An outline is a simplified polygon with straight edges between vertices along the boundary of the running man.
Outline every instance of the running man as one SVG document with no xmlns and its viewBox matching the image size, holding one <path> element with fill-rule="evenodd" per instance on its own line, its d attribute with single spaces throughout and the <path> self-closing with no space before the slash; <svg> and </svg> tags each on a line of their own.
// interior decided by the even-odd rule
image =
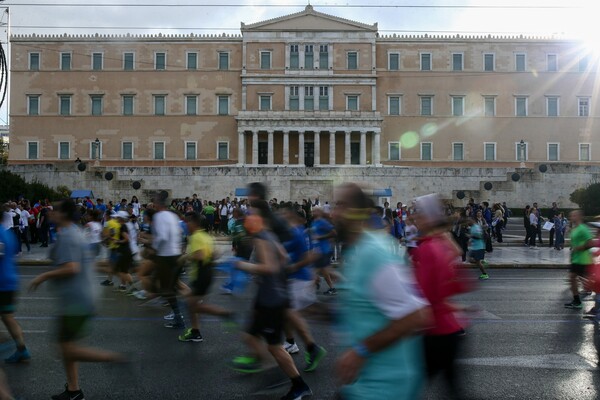
<svg viewBox="0 0 600 400">
<path fill-rule="evenodd" d="M 565 308 L 576 309 L 582 309 L 582 304 L 579 292 L 578 281 L 580 277 L 585 280 L 589 267 L 593 262 L 592 254 L 590 250 L 594 245 L 593 234 L 583 220 L 584 216 L 582 210 L 575 210 L 568 214 L 573 227 L 570 232 L 571 244 L 571 265 L 569 271 L 569 279 L 571 292 L 573 296 L 573 301 L 565 304 Z"/>
<path fill-rule="evenodd" d="M 5 363 L 14 364 L 29 360 L 31 356 L 25 344 L 21 327 L 15 319 L 14 313 L 16 309 L 16 295 L 19 288 L 19 278 L 14 258 L 17 253 L 17 243 L 12 233 L 0 226 L 0 316 L 3 323 L 16 344 L 16 351 L 9 357 L 5 359 Z"/>
<path fill-rule="evenodd" d="M 85 242 L 83 232 L 74 222 L 79 217 L 76 205 L 70 198 L 58 204 L 50 214 L 52 220 L 57 226 L 57 239 L 49 255 L 55 268 L 34 278 L 30 284 L 30 290 L 34 292 L 43 282 L 53 281 L 52 289 L 58 300 L 58 340 L 66 372 L 67 380 L 65 391 L 57 395 L 52 396 L 52 400 L 83 400 L 84 396 L 79 385 L 78 366 L 79 362 L 124 362 L 123 356 L 117 353 L 88 348 L 82 346 L 77 342 L 84 337 L 95 309 L 94 285 L 92 281 L 93 265 L 88 243 Z"/>
<path fill-rule="evenodd" d="M 329 295 L 336 295 L 338 291 L 334 288 L 329 268 L 331 264 L 331 259 L 333 255 L 333 250 L 331 244 L 331 240 L 337 236 L 336 231 L 333 226 L 325 217 L 323 210 L 319 207 L 312 208 L 313 219 L 311 226 L 311 235 L 315 250 L 321 255 L 315 263 L 318 273 L 324 278 L 329 288 L 329 289 L 322 294 Z M 316 279 L 320 280 L 319 275 Z"/>
</svg>

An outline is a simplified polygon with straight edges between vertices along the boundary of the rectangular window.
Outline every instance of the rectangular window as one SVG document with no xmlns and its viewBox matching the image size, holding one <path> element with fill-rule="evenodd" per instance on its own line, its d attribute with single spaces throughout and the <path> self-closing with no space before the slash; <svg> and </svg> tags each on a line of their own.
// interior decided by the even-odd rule
<svg viewBox="0 0 600 400">
<path fill-rule="evenodd" d="M 322 111 L 328 111 L 329 109 L 329 90 L 328 92 L 329 87 L 325 86 L 321 86 L 320 88 L 319 86 L 319 110 Z"/>
<path fill-rule="evenodd" d="M 495 116 L 496 112 L 496 98 L 492 96 L 487 96 L 485 97 L 484 98 L 484 115 L 487 117 L 491 117 Z"/>
<path fill-rule="evenodd" d="M 297 86 L 291 86 L 289 89 L 289 110 L 296 111 L 298 111 L 300 106 L 299 101 L 299 87 Z"/>
<path fill-rule="evenodd" d="M 590 99 L 588 98 L 578 98 L 578 116 L 581 117 L 587 117 L 589 116 L 590 104 Z"/>
<path fill-rule="evenodd" d="M 421 160 L 427 161 L 431 161 L 432 159 L 432 143 L 430 142 L 422 142 L 421 145 Z"/>
<path fill-rule="evenodd" d="M 260 102 L 259 109 L 262 111 L 270 111 L 271 109 L 271 102 L 272 96 L 270 95 L 260 95 L 259 98 Z"/>
<path fill-rule="evenodd" d="M 579 146 L 579 160 L 582 161 L 590 161 L 591 159 L 590 144 L 588 143 L 580 143 Z"/>
<path fill-rule="evenodd" d="M 391 70 L 399 70 L 399 62 L 400 54 L 398 53 L 390 53 L 388 56 L 388 69 Z"/>
<path fill-rule="evenodd" d="M 585 54 L 580 57 L 578 65 L 579 72 L 583 72 L 587 71 L 588 68 L 590 63 L 590 56 L 589 54 Z"/>
<path fill-rule="evenodd" d="M 127 160 L 132 160 L 133 158 L 133 142 L 122 142 L 122 159 Z"/>
<path fill-rule="evenodd" d="M 453 71 L 462 71 L 464 66 L 463 61 L 463 54 L 461 53 L 453 53 L 452 56 L 452 67 Z"/>
<path fill-rule="evenodd" d="M 166 53 L 162 52 L 157 52 L 159 53 L 155 53 L 155 70 L 165 70 L 166 68 Z"/>
<path fill-rule="evenodd" d="M 59 96 L 60 108 L 60 115 L 66 116 L 71 115 L 71 95 L 61 95 Z"/>
<path fill-rule="evenodd" d="M 27 98 L 28 103 L 27 104 L 27 112 L 29 116 L 36 116 L 40 114 L 40 96 L 38 95 L 28 95 Z"/>
<path fill-rule="evenodd" d="M 521 53 L 517 53 L 516 55 L 515 53 L 515 71 L 520 72 L 525 72 L 526 70 L 526 58 L 525 54 Z"/>
<path fill-rule="evenodd" d="M 134 61 L 135 56 L 133 52 L 126 52 L 124 53 L 123 54 L 123 69 L 126 71 L 130 71 L 134 70 L 135 64 L 135 59 Z"/>
<path fill-rule="evenodd" d="M 548 143 L 547 152 L 547 157 L 548 161 L 559 161 L 559 144 L 557 143 Z"/>
<path fill-rule="evenodd" d="M 90 95 L 91 101 L 91 115 L 98 116 L 103 114 L 103 96 L 99 95 L 92 95 L 91 97 Z"/>
<path fill-rule="evenodd" d="M 166 111 L 166 96 L 164 95 L 154 95 L 154 115 L 158 115 L 160 116 L 165 115 Z"/>
<path fill-rule="evenodd" d="M 388 143 L 389 153 L 389 160 L 392 161 L 399 161 L 400 159 L 400 143 L 398 142 L 390 142 Z"/>
<path fill-rule="evenodd" d="M 309 69 L 314 69 L 314 54 L 313 45 L 305 45 L 304 62 L 304 69 L 311 70 Z"/>
<path fill-rule="evenodd" d="M 227 142 L 218 142 L 217 147 L 218 145 L 218 153 L 217 155 L 219 160 L 228 160 L 229 158 L 229 143 Z"/>
<path fill-rule="evenodd" d="M 421 71 L 431 71 L 432 68 L 431 63 L 431 53 L 421 53 L 420 56 L 420 67 Z"/>
<path fill-rule="evenodd" d="M 452 147 L 453 155 L 453 160 L 456 161 L 463 161 L 464 159 L 464 144 L 462 143 L 453 143 Z"/>
<path fill-rule="evenodd" d="M 154 142 L 153 147 L 153 158 L 156 160 L 164 160 L 165 158 L 165 142 Z"/>
<path fill-rule="evenodd" d="M 32 160 L 37 160 L 39 157 L 39 142 L 27 142 L 27 159 Z"/>
<path fill-rule="evenodd" d="M 557 72 L 558 70 L 558 58 L 557 54 L 547 54 L 546 58 L 547 60 L 547 71 L 550 72 Z"/>
<path fill-rule="evenodd" d="M 295 69 L 295 70 L 299 69 L 299 52 L 298 45 L 294 44 L 290 46 L 290 69 Z"/>
<path fill-rule="evenodd" d="M 70 143 L 68 142 L 59 142 L 59 151 L 58 158 L 61 159 L 69 159 L 70 157 Z"/>
<path fill-rule="evenodd" d="M 196 160 L 197 158 L 197 143 L 195 142 L 186 142 L 185 144 L 186 156 L 186 160 Z"/>
<path fill-rule="evenodd" d="M 464 97 L 462 96 L 452 96 L 452 115 L 455 116 L 463 116 L 464 114 Z"/>
<path fill-rule="evenodd" d="M 40 53 L 29 53 L 29 70 L 32 71 L 39 71 L 40 67 Z"/>
<path fill-rule="evenodd" d="M 484 160 L 487 161 L 495 161 L 496 159 L 496 143 L 484 143 Z"/>
<path fill-rule="evenodd" d="M 187 57 L 186 66 L 187 70 L 197 70 L 198 68 L 198 53 L 196 52 L 189 52 L 187 53 Z"/>
<path fill-rule="evenodd" d="M 219 62 L 218 65 L 219 70 L 228 70 L 229 68 L 229 53 L 227 52 L 219 52 L 218 55 Z"/>
<path fill-rule="evenodd" d="M 218 115 L 229 115 L 229 96 L 224 95 L 220 95 L 219 97 L 218 95 Z"/>
<path fill-rule="evenodd" d="M 552 96 L 554 97 L 546 97 L 547 116 L 551 117 L 555 117 L 559 116 L 559 99 L 560 98 Z"/>
<path fill-rule="evenodd" d="M 347 69 L 350 70 L 357 70 L 358 68 L 358 53 L 356 52 L 348 52 L 347 55 Z"/>
<path fill-rule="evenodd" d="M 528 143 L 522 143 L 518 142 L 514 145 L 516 145 L 515 149 L 516 151 L 516 160 L 519 161 L 523 162 L 528 160 Z"/>
<path fill-rule="evenodd" d="M 388 114 L 391 115 L 400 115 L 400 96 L 390 96 L 388 99 Z"/>
<path fill-rule="evenodd" d="M 129 116 L 134 114 L 134 96 L 132 95 L 123 95 L 122 98 L 123 105 L 122 114 L 126 116 Z"/>
<path fill-rule="evenodd" d="M 103 68 L 103 53 L 102 53 L 97 52 L 92 54 L 92 70 L 97 71 L 102 70 Z"/>
<path fill-rule="evenodd" d="M 186 110 L 186 115 L 197 115 L 197 95 L 186 95 L 185 98 L 186 104 L 185 102 Z"/>
<path fill-rule="evenodd" d="M 424 116 L 431 116 L 432 114 L 432 97 L 430 96 L 421 96 L 420 98 L 421 110 L 421 115 Z"/>
<path fill-rule="evenodd" d="M 97 144 L 95 141 L 91 141 L 93 142 L 90 142 L 90 159 L 95 160 L 97 160 L 102 159 L 102 142 L 99 141 Z"/>
<path fill-rule="evenodd" d="M 314 110 L 314 87 L 310 86 L 312 87 L 305 87 L 304 90 L 304 109 L 307 110 Z"/>
<path fill-rule="evenodd" d="M 321 70 L 325 70 L 329 69 L 329 58 L 328 45 L 320 45 L 319 58 L 319 67 Z"/>
<path fill-rule="evenodd" d="M 359 96 L 357 95 L 349 95 L 346 97 L 347 103 L 347 110 L 352 111 L 358 111 L 359 107 Z"/>
<path fill-rule="evenodd" d="M 268 70 L 271 69 L 271 52 L 269 51 L 261 51 L 260 54 L 260 69 L 264 70 Z"/>
<path fill-rule="evenodd" d="M 527 115 L 527 97 L 516 97 L 515 100 L 515 115 L 518 117 L 526 117 Z"/>
<path fill-rule="evenodd" d="M 71 69 L 71 53 L 65 52 L 63 53 L 61 53 L 61 59 L 60 57 L 61 63 L 61 70 L 64 71 L 70 71 Z"/>
<path fill-rule="evenodd" d="M 488 72 L 496 70 L 495 69 L 495 55 L 491 53 L 486 53 L 488 54 L 484 54 L 484 71 L 488 71 Z"/>
</svg>

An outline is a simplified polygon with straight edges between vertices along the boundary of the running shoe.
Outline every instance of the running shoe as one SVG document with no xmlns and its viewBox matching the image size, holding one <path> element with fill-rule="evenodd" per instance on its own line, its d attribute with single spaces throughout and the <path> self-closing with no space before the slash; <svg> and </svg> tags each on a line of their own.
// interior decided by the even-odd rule
<svg viewBox="0 0 600 400">
<path fill-rule="evenodd" d="M 222 285 L 220 289 L 222 294 L 232 294 L 233 290 L 233 285 L 232 287 L 231 283 L 226 284 Z"/>
<path fill-rule="evenodd" d="M 485 280 L 489 279 L 489 275 L 487 274 L 481 274 L 479 277 L 480 280 Z"/>
<path fill-rule="evenodd" d="M 137 299 L 141 300 L 145 300 L 147 299 L 146 292 L 145 290 L 140 290 L 136 292 L 132 295 Z"/>
<path fill-rule="evenodd" d="M 580 293 L 580 297 L 587 297 L 591 295 L 593 293 L 590 291 L 583 291 Z"/>
<path fill-rule="evenodd" d="M 29 349 L 25 349 L 21 351 L 17 350 L 9 357 L 4 360 L 8 364 L 16 364 L 22 362 L 29 361 L 31 358 L 31 356 L 28 350 Z"/>
<path fill-rule="evenodd" d="M 331 288 L 329 289 L 322 294 L 326 295 L 337 295 L 337 290 L 335 288 Z"/>
<path fill-rule="evenodd" d="M 127 291 L 127 286 L 125 285 L 119 285 L 116 289 L 112 290 L 115 292 L 119 292 L 126 293 Z"/>
<path fill-rule="evenodd" d="M 173 329 L 183 329 L 187 326 L 185 324 L 182 320 L 178 321 L 174 320 L 172 321 L 164 324 L 165 329 L 166 328 Z"/>
<path fill-rule="evenodd" d="M 319 346 L 315 346 L 312 352 L 305 352 L 306 367 L 304 368 L 304 372 L 310 372 L 315 371 L 318 366 L 321 360 L 326 356 L 327 352 L 323 347 Z"/>
<path fill-rule="evenodd" d="M 295 354 L 299 352 L 300 350 L 295 342 L 294 344 L 293 344 L 286 342 L 284 344 L 284 349 L 290 354 Z"/>
<path fill-rule="evenodd" d="M 241 356 L 233 359 L 231 364 L 232 370 L 243 373 L 257 373 L 263 370 L 262 366 L 259 360 L 254 357 L 246 356 Z"/>
<path fill-rule="evenodd" d="M 202 342 L 203 338 L 201 334 L 197 332 L 197 334 L 193 333 L 192 328 L 188 328 L 184 333 L 183 335 L 178 336 L 178 340 L 182 342 Z"/>
<path fill-rule="evenodd" d="M 110 280 L 107 279 L 103 281 L 100 284 L 103 286 L 113 286 L 114 284 L 114 282 Z"/>
<path fill-rule="evenodd" d="M 162 318 L 165 320 L 170 321 L 174 320 L 175 316 L 174 313 L 171 313 L 166 315 Z"/>
<path fill-rule="evenodd" d="M 582 309 L 582 304 L 581 302 L 577 302 L 573 301 L 574 302 L 564 304 L 565 309 L 566 308 L 573 309 Z"/>
<path fill-rule="evenodd" d="M 82 391 L 81 390 L 75 391 L 70 391 L 68 390 L 68 386 L 69 385 L 65 384 L 65 391 L 57 395 L 53 395 L 51 398 L 54 400 L 84 400 L 84 395 Z"/>
<path fill-rule="evenodd" d="M 281 400 L 301 400 L 308 396 L 312 396 L 312 392 L 308 385 L 304 384 L 300 386 L 294 387 L 293 385 L 290 390 L 285 396 L 281 397 Z"/>
</svg>

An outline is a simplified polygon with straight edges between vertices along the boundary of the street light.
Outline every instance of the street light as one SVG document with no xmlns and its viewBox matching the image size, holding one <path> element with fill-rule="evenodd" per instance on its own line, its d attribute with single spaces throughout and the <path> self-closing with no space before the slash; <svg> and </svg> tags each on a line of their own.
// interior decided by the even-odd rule
<svg viewBox="0 0 600 400">
<path fill-rule="evenodd" d="M 520 166 L 521 168 L 525 168 L 525 161 L 526 157 L 525 152 L 525 147 L 526 145 L 523 139 L 521 139 L 519 143 L 519 148 L 521 165 Z"/>
</svg>

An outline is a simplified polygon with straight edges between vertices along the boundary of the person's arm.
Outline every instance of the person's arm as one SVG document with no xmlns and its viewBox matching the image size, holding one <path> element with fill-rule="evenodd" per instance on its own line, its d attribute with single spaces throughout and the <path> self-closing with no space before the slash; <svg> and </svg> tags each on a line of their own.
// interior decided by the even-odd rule
<svg viewBox="0 0 600 400">
<path fill-rule="evenodd" d="M 595 247 L 595 241 L 592 239 L 594 238 L 591 238 L 587 240 L 583 245 L 575 247 L 572 248 L 572 251 L 584 251 L 592 248 Z"/>
<path fill-rule="evenodd" d="M 241 270 L 249 273 L 266 275 L 274 273 L 277 271 L 277 263 L 275 259 L 276 255 L 272 254 L 267 247 L 269 244 L 266 240 L 260 239 L 255 239 L 255 249 L 258 261 L 256 264 L 245 261 L 239 261 L 236 263 L 236 267 Z"/>
<path fill-rule="evenodd" d="M 48 280 L 56 279 L 65 278 L 75 275 L 79 273 L 81 268 L 79 263 L 75 262 L 69 262 L 64 264 L 63 264 L 56 269 L 43 273 L 32 280 L 29 287 L 29 291 L 35 291 L 40 284 Z"/>
<path fill-rule="evenodd" d="M 286 269 L 288 273 L 293 273 L 301 269 L 301 268 L 311 264 L 317 261 L 321 257 L 320 253 L 313 251 L 307 251 L 302 259 L 294 264 L 290 264 Z"/>
</svg>

